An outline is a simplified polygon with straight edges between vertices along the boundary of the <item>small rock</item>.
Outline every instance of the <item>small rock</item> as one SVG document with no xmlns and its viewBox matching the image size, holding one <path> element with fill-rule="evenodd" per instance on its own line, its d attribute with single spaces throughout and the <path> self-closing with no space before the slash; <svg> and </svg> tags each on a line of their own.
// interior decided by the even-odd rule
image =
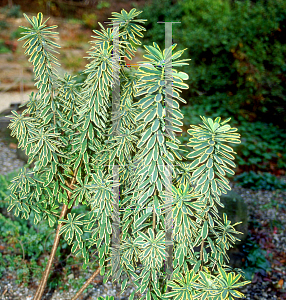
<svg viewBox="0 0 286 300">
<path fill-rule="evenodd" d="M 70 279 L 74 279 L 74 274 L 72 273 L 67 276 L 69 280 Z"/>
<path fill-rule="evenodd" d="M 9 148 L 13 149 L 17 149 L 17 144 L 14 143 L 10 143 L 9 146 Z"/>
</svg>

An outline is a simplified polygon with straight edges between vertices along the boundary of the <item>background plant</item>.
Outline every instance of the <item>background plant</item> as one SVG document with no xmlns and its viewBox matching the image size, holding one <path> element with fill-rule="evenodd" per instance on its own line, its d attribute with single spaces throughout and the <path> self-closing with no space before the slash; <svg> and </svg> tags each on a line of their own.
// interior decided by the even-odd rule
<svg viewBox="0 0 286 300">
<path fill-rule="evenodd" d="M 96 28 L 97 26 L 97 15 L 94 13 L 83 13 L 82 17 L 83 23 L 87 28 Z"/>
<path fill-rule="evenodd" d="M 261 189 L 268 190 L 272 191 L 278 189 L 285 190 L 286 188 L 286 183 L 281 181 L 275 176 L 269 173 L 264 173 L 256 174 L 255 172 L 251 171 L 249 172 L 245 172 L 241 174 L 236 176 L 236 178 L 234 178 L 234 181 L 238 181 L 238 184 L 244 187 L 249 188 L 253 190 L 257 190 Z"/>
<path fill-rule="evenodd" d="M 249 240 L 245 245 L 243 252 L 245 255 L 243 270 L 245 274 L 246 279 L 248 280 L 252 280 L 255 273 L 260 272 L 266 273 L 267 272 L 271 270 L 271 265 L 267 259 L 267 252 L 261 248 L 258 244 L 254 242 Z"/>
<path fill-rule="evenodd" d="M 14 5 L 10 8 L 8 5 L 2 8 L 2 12 L 6 14 L 6 17 L 20 18 L 22 15 L 21 6 L 19 5 Z"/>
<path fill-rule="evenodd" d="M 4 40 L 0 39 L 0 53 L 11 53 L 11 51 L 6 45 Z"/>
<path fill-rule="evenodd" d="M 4 20 L 0 20 L 0 27 L 1 29 L 5 29 L 9 28 L 9 27 L 8 23 Z"/>
<path fill-rule="evenodd" d="M 96 7 L 97 9 L 108 8 L 109 8 L 111 4 L 107 1 L 100 0 Z"/>
<path fill-rule="evenodd" d="M 18 28 L 18 29 L 12 32 L 10 36 L 10 38 L 11 40 L 20 38 L 22 35 L 20 34 L 26 30 L 21 29 L 23 28 Z"/>
<path fill-rule="evenodd" d="M 220 117 L 214 119 L 201 117 L 204 123 L 199 127 L 192 125 L 188 132 L 192 137 L 188 145 L 195 150 L 184 158 L 197 158 L 189 165 L 179 162 L 182 158 L 179 140 L 172 136 L 172 131 L 181 132 L 183 115 L 180 111 L 178 102 L 173 99 L 173 109 L 163 106 L 167 100 L 166 80 L 172 81 L 173 97 L 181 102 L 186 103 L 178 94 L 189 86 L 182 82 L 188 79 L 188 74 L 172 69 L 172 79 L 165 74 L 164 70 L 171 58 L 170 54 L 176 45 L 162 51 L 156 42 L 151 46 L 145 46 L 149 65 L 139 67 L 138 71 L 120 66 L 119 82 L 121 93 L 120 106 L 115 111 L 121 115 L 122 125 L 118 131 L 123 134 L 112 136 L 113 122 L 118 116 L 111 116 L 112 76 L 113 65 L 112 54 L 114 35 L 120 37 L 119 56 L 131 59 L 136 50 L 136 46 L 141 44 L 135 36 L 142 37 L 143 27 L 137 24 L 146 20 L 133 20 L 140 13 L 133 9 L 128 14 L 124 9 L 112 19 L 120 22 L 119 32 L 101 27 L 103 32 L 93 31 L 98 35 L 90 52 L 91 63 L 87 65 L 84 72 L 89 74 L 83 85 L 77 85 L 72 77 L 67 74 L 61 78 L 52 64 L 60 66 L 52 52 L 59 45 L 49 39 L 56 33 L 50 31 L 57 26 L 44 27 L 42 13 L 31 19 L 24 15 L 33 28 L 23 27 L 26 31 L 20 40 L 28 39 L 23 46 L 33 65 L 39 91 L 36 95 L 31 95 L 27 109 L 20 115 L 15 112 L 10 128 L 29 157 L 29 163 L 36 159 L 34 170 L 28 171 L 23 167 L 9 187 L 10 193 L 8 210 L 14 210 L 14 214 L 27 220 L 33 211 L 35 224 L 46 219 L 53 228 L 58 222 L 56 237 L 43 279 L 34 299 L 40 299 L 43 292 L 58 245 L 61 234 L 75 255 L 84 258 L 83 268 L 94 265 L 91 252 L 99 252 L 100 275 L 105 274 L 105 281 L 111 276 L 109 260 L 120 257 L 121 261 L 114 279 L 119 280 L 123 291 L 132 275 L 135 279 L 132 284 L 137 288 L 130 297 L 146 292 L 147 299 L 177 296 L 177 298 L 196 297 L 231 299 L 244 296 L 235 290 L 248 282 L 238 282 L 241 277 L 225 264 L 229 261 L 226 251 L 238 240 L 233 234 L 238 234 L 225 215 L 220 219 L 216 205 L 224 206 L 219 201 L 220 195 L 230 189 L 225 174 L 235 174 L 227 165 L 235 167 L 233 149 L 221 142 L 240 143 L 238 131 L 226 124 L 230 118 L 222 122 Z M 112 170 L 114 165 L 119 165 L 119 172 L 121 192 L 120 211 L 122 246 L 118 249 L 110 247 L 110 240 L 115 203 L 113 197 L 119 183 L 114 180 Z M 167 282 L 163 264 L 165 258 L 164 213 L 170 213 L 174 220 L 174 243 L 173 278 Z M 171 174 L 175 182 L 170 191 L 163 191 L 166 181 L 163 164 L 175 165 L 175 174 Z M 178 51 L 172 55 L 172 67 L 185 65 L 188 59 L 177 60 L 185 51 Z M 174 207 L 167 207 L 165 200 L 171 196 L 175 198 Z M 85 213 L 79 214 L 72 209 L 82 205 Z M 132 100 L 144 94 L 148 94 L 137 103 Z M 135 269 L 141 270 L 140 276 L 135 273 Z M 166 294 L 167 286 L 173 289 Z M 140 258 L 141 266 L 137 265 Z"/>
</svg>

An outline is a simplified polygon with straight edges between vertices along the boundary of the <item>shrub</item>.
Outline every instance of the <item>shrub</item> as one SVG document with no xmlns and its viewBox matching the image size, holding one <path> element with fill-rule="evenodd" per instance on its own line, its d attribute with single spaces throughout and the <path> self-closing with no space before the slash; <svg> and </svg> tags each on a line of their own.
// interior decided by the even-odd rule
<svg viewBox="0 0 286 300">
<path fill-rule="evenodd" d="M 54 64 L 58 66 L 57 58 L 50 52 L 61 47 L 50 39 L 58 33 L 50 31 L 57 26 L 44 27 L 42 13 L 31 19 L 24 15 L 33 28 L 25 27 L 26 31 L 20 40 L 25 40 L 26 53 L 33 64 L 38 93 L 31 98 L 21 115 L 14 111 L 10 128 L 19 141 L 19 145 L 29 157 L 28 164 L 36 160 L 32 172 L 22 168 L 9 187 L 9 210 L 27 220 L 33 212 L 35 224 L 48 219 L 49 226 L 57 230 L 50 257 L 40 285 L 34 299 L 40 300 L 62 235 L 75 255 L 85 259 L 83 268 L 94 265 L 98 260 L 92 261 L 90 252 L 96 250 L 99 255 L 99 267 L 73 299 L 77 298 L 97 274 L 104 275 L 104 284 L 112 274 L 114 281 L 120 281 L 122 291 L 129 285 L 134 285 L 136 289 L 128 298 L 132 300 L 136 292 L 143 298 L 165 299 L 176 296 L 179 300 L 194 297 L 231 299 L 244 296 L 235 289 L 250 282 L 239 282 L 241 275 L 227 265 L 229 258 L 226 252 L 239 239 L 234 235 L 239 234 L 224 213 L 221 219 L 216 205 L 223 207 L 218 196 L 230 189 L 226 174 L 234 174 L 232 169 L 235 151 L 225 143 L 240 144 L 240 135 L 228 123 L 231 118 L 224 120 L 201 117 L 203 125 L 198 126 L 192 125 L 188 132 L 191 137 L 187 146 L 195 149 L 185 157 L 179 153 L 180 141 L 174 136 L 174 132 L 181 132 L 183 115 L 180 110 L 178 101 L 186 103 L 179 93 L 189 87 L 182 81 L 188 79 L 188 75 L 174 68 L 184 66 L 189 59 L 178 60 L 185 51 L 177 51 L 171 55 L 176 43 L 162 51 L 155 41 L 152 46 L 145 46 L 147 61 L 136 70 L 122 65 L 115 68 L 113 56 L 126 57 L 130 60 L 141 43 L 135 36 L 141 37 L 145 28 L 137 23 L 145 23 L 142 19 L 134 19 L 141 13 L 133 9 L 128 14 L 124 9 L 120 13 L 113 13 L 119 31 L 101 26 L 101 32 L 94 30 L 97 35 L 90 53 L 91 63 L 87 65 L 84 72 L 89 74 L 83 85 L 76 84 L 74 78 L 67 74 L 62 78 L 57 74 Z M 120 40 L 118 53 L 112 43 L 115 36 Z M 122 87 L 122 98 L 113 94 L 115 88 Z M 76 206 L 84 206 L 84 213 L 75 212 Z M 120 103 L 110 103 L 111 94 L 118 99 Z M 188 158 L 195 158 L 190 165 L 182 161 Z M 121 129 L 117 120 L 120 116 L 122 123 Z M 172 70 L 167 68 L 172 58 Z M 174 171 L 168 175 L 168 166 Z M 171 103 L 169 96 L 171 90 L 173 95 Z M 136 279 L 128 283 L 131 275 Z M 172 241 L 172 216 L 174 228 Z M 110 248 L 111 236 L 114 244 Z M 168 69 L 173 76 L 167 76 Z M 115 240 L 122 245 L 117 247 Z M 167 292 L 168 286 L 173 291 Z M 165 269 L 164 260 L 168 263 Z M 119 201 L 119 185 L 121 193 Z"/>
</svg>

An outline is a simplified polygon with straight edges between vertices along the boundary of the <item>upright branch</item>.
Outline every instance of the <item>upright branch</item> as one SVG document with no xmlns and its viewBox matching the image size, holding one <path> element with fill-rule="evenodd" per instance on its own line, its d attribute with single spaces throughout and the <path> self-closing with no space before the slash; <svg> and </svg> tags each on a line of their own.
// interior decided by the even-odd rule
<svg viewBox="0 0 286 300">
<path fill-rule="evenodd" d="M 39 91 L 36 95 L 31 94 L 27 109 L 20 115 L 13 111 L 14 117 L 9 127 L 12 131 L 12 136 L 16 136 L 19 141 L 19 146 L 25 149 L 29 157 L 28 164 L 37 159 L 33 171 L 26 172 L 25 168 L 21 169 L 20 174 L 14 178 L 13 183 L 9 188 L 11 190 L 9 210 L 14 207 L 16 216 L 21 212 L 27 220 L 32 209 L 35 215 L 34 221 L 35 225 L 42 219 L 48 219 L 51 228 L 57 223 L 57 218 L 64 219 L 71 210 L 73 204 L 72 197 L 73 186 L 76 182 L 79 166 L 75 168 L 74 172 L 67 166 L 72 164 L 68 162 L 70 149 L 70 140 L 69 135 L 75 131 L 72 127 L 74 102 L 66 118 L 63 114 L 70 99 L 74 97 L 76 91 L 70 76 L 66 75 L 64 79 L 60 78 L 53 64 L 60 66 L 52 52 L 54 47 L 60 48 L 60 46 L 51 40 L 58 33 L 50 31 L 58 26 L 46 26 L 47 19 L 43 24 L 43 16 L 40 12 L 37 16 L 30 19 L 25 13 L 24 15 L 27 21 L 31 24 L 33 28 L 21 27 L 25 29 L 24 36 L 18 40 L 27 40 L 22 47 L 27 47 L 25 54 L 30 56 L 29 60 L 34 66 L 36 85 Z M 49 260 L 34 299 L 40 300 L 43 293 L 60 239 L 62 224 L 59 222 Z M 66 91 L 61 90 L 71 88 L 75 91 L 66 95 Z M 59 204 L 63 202 L 60 213 L 58 214 Z M 66 107 L 62 108 L 64 102 Z"/>
</svg>

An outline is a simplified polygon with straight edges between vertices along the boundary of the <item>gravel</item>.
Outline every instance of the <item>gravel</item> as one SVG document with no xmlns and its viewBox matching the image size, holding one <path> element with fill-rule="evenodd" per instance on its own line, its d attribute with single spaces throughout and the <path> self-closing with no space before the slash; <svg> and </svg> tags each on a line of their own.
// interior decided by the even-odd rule
<svg viewBox="0 0 286 300">
<path fill-rule="evenodd" d="M 263 224 L 272 220 L 280 221 L 283 229 L 281 231 L 272 234 L 272 242 L 275 248 L 275 253 L 284 253 L 286 246 L 286 218 L 285 213 L 278 213 L 274 208 L 269 205 L 271 199 L 275 199 L 279 203 L 285 203 L 286 195 L 286 191 L 280 191 L 275 194 L 275 191 L 270 191 L 262 190 L 254 191 L 242 187 L 233 182 L 230 182 L 231 189 L 241 195 L 248 205 L 249 215 L 253 217 Z M 282 293 L 277 294 L 276 289 L 272 288 L 281 279 L 286 278 L 286 270 L 285 264 L 279 267 L 272 266 L 272 270 L 268 275 L 269 279 L 266 281 L 258 276 L 255 276 L 251 283 L 239 290 L 246 295 L 244 299 L 249 299 L 270 300 L 274 299 L 281 300 L 286 299 L 286 281 L 283 282 Z M 16 274 L 7 270 L 3 274 L 0 283 L 0 299 L 5 300 L 32 300 L 35 293 L 35 288 L 29 288 L 15 284 Z M 0 174 L 6 174 L 22 167 L 25 163 L 17 158 L 16 153 L 16 149 L 9 148 L 7 143 L 0 139 Z M 110 280 L 105 284 L 102 283 L 103 276 L 98 275 L 91 285 L 95 286 L 87 293 L 81 295 L 78 299 L 96 299 L 100 296 L 116 296 L 120 290 L 119 285 L 113 287 Z M 72 286 L 69 291 L 60 291 L 56 290 L 45 295 L 44 300 L 70 300 L 75 295 L 76 291 Z M 116 299 L 127 300 L 129 295 L 134 289 L 128 288 L 121 297 Z M 91 275 L 91 273 L 85 272 L 84 276 L 87 280 Z M 286 182 L 286 176 L 281 176 L 280 179 Z M 36 287 L 38 283 L 34 281 L 32 285 Z M 264 205 L 263 210 L 261 207 Z"/>
<path fill-rule="evenodd" d="M 279 254 L 284 254 L 286 250 L 286 216 L 285 212 L 280 212 L 269 205 L 271 203 L 271 199 L 276 200 L 278 204 L 286 204 L 286 191 L 272 191 L 262 190 L 254 191 L 242 187 L 233 182 L 230 182 L 231 189 L 243 197 L 248 206 L 248 211 L 251 219 L 259 221 L 260 224 L 265 225 L 275 221 L 280 222 L 282 230 L 276 233 L 268 232 L 271 238 L 273 257 L 271 261 L 272 266 L 267 278 L 257 275 L 254 276 L 252 283 L 247 285 L 239 290 L 245 295 L 245 299 L 253 300 L 252 299 L 266 300 L 277 299 L 279 300 L 286 299 L 286 264 L 285 264 L 279 267 L 272 263 L 277 259 Z M 283 285 L 278 296 L 277 291 L 273 288 L 281 278 L 283 281 Z M 279 179 L 284 182 L 286 182 L 286 176 L 280 176 Z"/>
<path fill-rule="evenodd" d="M 5 175 L 22 167 L 25 165 L 25 162 L 17 158 L 16 149 L 9 148 L 7 143 L 1 139 L 0 140 L 0 174 Z"/>
</svg>

